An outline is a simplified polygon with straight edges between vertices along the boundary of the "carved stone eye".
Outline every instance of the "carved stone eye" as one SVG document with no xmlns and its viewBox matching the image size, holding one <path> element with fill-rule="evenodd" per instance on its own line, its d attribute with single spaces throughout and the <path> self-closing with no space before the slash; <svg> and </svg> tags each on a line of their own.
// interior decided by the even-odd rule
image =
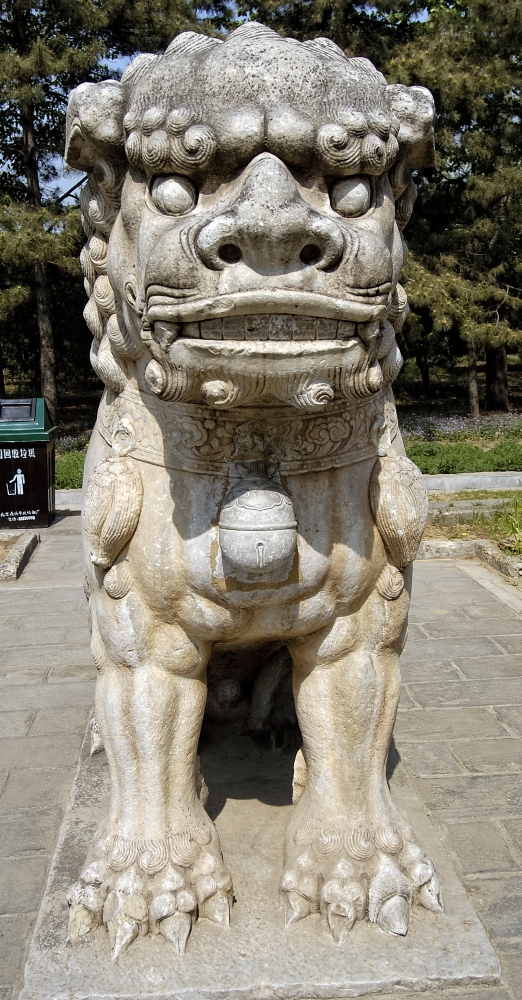
<svg viewBox="0 0 522 1000">
<path fill-rule="evenodd" d="M 345 217 L 356 217 L 364 214 L 369 210 L 371 199 L 371 189 L 369 180 L 365 177 L 359 176 L 353 176 L 340 181 L 333 186 L 331 193 L 331 204 L 334 210 Z"/>
<path fill-rule="evenodd" d="M 189 179 L 181 176 L 156 177 L 151 186 L 150 193 L 152 202 L 160 212 L 169 215 L 185 215 L 195 207 L 197 200 L 196 189 Z"/>
</svg>

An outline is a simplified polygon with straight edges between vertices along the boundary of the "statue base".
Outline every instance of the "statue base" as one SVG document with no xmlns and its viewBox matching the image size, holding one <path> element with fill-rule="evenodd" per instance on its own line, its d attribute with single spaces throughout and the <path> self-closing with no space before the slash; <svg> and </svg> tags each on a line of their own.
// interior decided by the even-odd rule
<svg viewBox="0 0 522 1000">
<path fill-rule="evenodd" d="M 89 759 L 86 747 L 62 828 L 25 971 L 25 985 L 19 1000 L 190 1000 L 327 1000 L 391 992 L 398 986 L 402 996 L 442 987 L 497 984 L 500 976 L 499 961 L 418 799 L 399 764 L 391 778 L 394 800 L 406 810 L 419 839 L 435 862 L 443 888 L 447 913 L 440 916 L 415 906 L 408 936 L 397 938 L 366 922 L 357 922 L 343 944 L 336 944 L 317 914 L 285 930 L 278 888 L 282 867 L 283 834 L 291 807 L 291 778 L 294 753 L 276 752 L 260 746 L 237 727 L 212 725 L 204 730 L 201 747 L 201 768 L 211 792 L 207 807 L 217 825 L 226 863 L 234 879 L 235 903 L 228 932 L 204 919 L 195 923 L 183 960 L 161 936 L 138 938 L 119 960 L 111 962 L 107 931 L 100 927 L 76 947 L 66 944 L 67 920 L 66 891 L 79 872 L 107 802 L 109 777 L 105 753 Z"/>
</svg>

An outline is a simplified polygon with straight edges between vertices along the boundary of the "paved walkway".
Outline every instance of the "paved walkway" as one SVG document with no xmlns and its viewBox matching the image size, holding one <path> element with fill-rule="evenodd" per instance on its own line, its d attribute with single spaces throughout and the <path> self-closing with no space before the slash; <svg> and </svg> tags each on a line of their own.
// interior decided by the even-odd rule
<svg viewBox="0 0 522 1000">
<path fill-rule="evenodd" d="M 506 982 L 500 987 L 429 992 L 430 1000 L 521 1000 L 522 989 L 522 595 L 491 572 L 472 562 L 427 561 L 416 564 L 408 643 L 402 661 L 404 688 L 395 734 L 397 751 L 447 848 L 500 957 Z M 95 673 L 90 659 L 85 605 L 81 585 L 79 517 L 66 517 L 42 534 L 42 541 L 18 583 L 0 585 L 0 1000 L 15 1000 L 21 984 L 24 961 L 73 777 L 78 753 L 92 700 Z"/>
<path fill-rule="evenodd" d="M 74 776 L 77 759 L 93 697 L 95 672 L 90 655 L 86 604 L 82 587 L 80 517 L 68 517 L 41 531 L 42 540 L 18 582 L 0 584 L 0 1000 L 9 1000 L 18 993 L 27 951 L 63 815 Z"/>
</svg>

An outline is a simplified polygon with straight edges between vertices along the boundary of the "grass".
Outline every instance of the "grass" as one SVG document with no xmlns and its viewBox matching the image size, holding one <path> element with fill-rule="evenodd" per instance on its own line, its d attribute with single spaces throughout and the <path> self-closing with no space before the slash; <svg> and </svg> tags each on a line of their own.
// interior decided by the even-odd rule
<svg viewBox="0 0 522 1000">
<path fill-rule="evenodd" d="M 511 490 L 463 490 L 447 493 L 440 491 L 428 490 L 430 501 L 454 503 L 456 501 L 469 501 L 490 500 L 501 501 L 507 499 L 512 499 L 520 497 L 521 491 L 517 489 Z"/>
<path fill-rule="evenodd" d="M 519 497 L 514 497 L 511 502 L 507 502 L 496 511 L 493 520 L 487 520 L 478 513 L 468 523 L 451 526 L 446 526 L 435 524 L 428 525 L 424 534 L 424 538 L 446 538 L 452 540 L 485 538 L 495 543 L 511 555 L 520 555 L 522 551 L 522 502 Z"/>
<path fill-rule="evenodd" d="M 451 474 L 471 472 L 522 471 L 522 447 L 517 439 L 508 437 L 486 450 L 477 445 L 467 442 L 449 443 L 442 441 L 416 441 L 405 444 L 407 455 L 425 474 Z"/>
<path fill-rule="evenodd" d="M 89 438 L 89 434 L 82 434 L 75 436 L 65 436 L 57 439 L 56 453 L 55 485 L 57 489 L 80 489 L 82 485 L 83 471 L 87 446 Z"/>
<path fill-rule="evenodd" d="M 400 427 L 408 456 L 414 461 L 424 474 L 452 474 L 470 472 L 522 471 L 522 412 L 517 410 L 507 413 L 485 413 L 476 419 L 464 414 L 441 412 L 440 407 L 433 406 L 430 413 L 411 409 L 403 410 L 399 405 L 398 410 Z"/>
</svg>

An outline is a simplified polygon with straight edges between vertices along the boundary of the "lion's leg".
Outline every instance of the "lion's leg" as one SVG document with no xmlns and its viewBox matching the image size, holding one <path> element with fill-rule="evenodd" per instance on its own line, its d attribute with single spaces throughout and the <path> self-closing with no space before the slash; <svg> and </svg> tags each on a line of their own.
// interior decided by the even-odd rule
<svg viewBox="0 0 522 1000">
<path fill-rule="evenodd" d="M 357 918 L 366 915 L 386 930 L 403 935 L 407 930 L 412 896 L 431 909 L 441 909 L 440 892 L 432 864 L 415 843 L 410 825 L 393 805 L 386 779 L 386 761 L 400 693 L 398 658 L 404 642 L 408 597 L 405 590 L 397 600 L 387 601 L 375 591 L 357 615 L 338 619 L 332 628 L 289 644 L 294 664 L 294 688 L 297 713 L 302 733 L 306 781 L 286 834 L 285 872 L 282 881 L 288 924 L 320 908 L 337 940 L 341 939 Z"/>
<path fill-rule="evenodd" d="M 223 865 L 217 833 L 198 794 L 197 746 L 206 700 L 206 668 L 211 646 L 194 641 L 178 626 L 159 623 L 133 593 L 116 602 L 97 591 L 93 596 L 93 649 L 99 670 L 96 695 L 96 712 L 111 771 L 112 795 L 109 817 L 77 884 L 70 890 L 70 940 L 78 939 L 103 919 L 108 928 L 115 958 L 141 933 L 159 932 L 182 953 L 196 913 L 227 926 L 231 899 L 231 880 Z"/>
</svg>

